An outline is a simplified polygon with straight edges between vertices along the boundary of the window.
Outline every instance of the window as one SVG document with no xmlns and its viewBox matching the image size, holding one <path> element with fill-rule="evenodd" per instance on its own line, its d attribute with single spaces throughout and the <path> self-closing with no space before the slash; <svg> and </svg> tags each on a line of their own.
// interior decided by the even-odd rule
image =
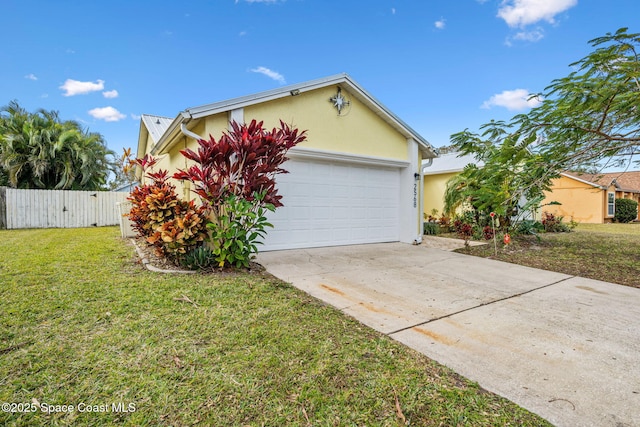
<svg viewBox="0 0 640 427">
<path fill-rule="evenodd" d="M 615 193 L 608 192 L 608 200 L 607 205 L 608 207 L 607 216 L 612 217 L 615 215 Z"/>
</svg>

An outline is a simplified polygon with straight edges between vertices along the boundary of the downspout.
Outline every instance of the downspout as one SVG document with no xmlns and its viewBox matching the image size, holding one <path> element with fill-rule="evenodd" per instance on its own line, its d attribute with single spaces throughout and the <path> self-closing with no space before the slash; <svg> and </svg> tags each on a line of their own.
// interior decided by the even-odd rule
<svg viewBox="0 0 640 427">
<path fill-rule="evenodd" d="M 180 129 L 183 134 L 188 137 L 191 138 L 195 139 L 197 141 L 204 139 L 200 136 L 188 130 L 184 122 L 182 122 L 180 126 Z"/>
<path fill-rule="evenodd" d="M 424 189 L 423 188 L 423 181 L 422 168 L 418 174 L 417 171 L 414 175 L 416 182 L 415 186 L 417 194 L 415 195 L 416 201 L 418 211 L 421 212 L 423 208 L 424 203 L 423 198 Z M 421 245 L 423 238 L 423 219 L 422 215 L 419 215 L 419 219 L 420 229 L 418 235 L 414 241 L 414 245 Z"/>
<path fill-rule="evenodd" d="M 422 164 L 420 171 L 418 175 L 419 184 L 418 188 L 419 194 L 420 209 L 424 208 L 424 177 L 425 169 L 433 165 L 433 157 L 430 157 L 426 162 Z M 417 238 L 414 240 L 414 244 L 419 245 L 422 243 L 423 238 L 422 235 L 423 231 L 422 229 Z"/>
<path fill-rule="evenodd" d="M 432 157 L 428 159 L 427 163 L 423 163 L 422 167 L 421 174 L 424 174 L 425 173 L 425 169 L 432 166 L 433 162 L 433 157 Z"/>
<path fill-rule="evenodd" d="M 181 122 L 180 129 L 183 134 L 188 137 L 191 138 L 195 139 L 197 141 L 205 140 L 204 138 L 193 132 L 189 131 L 186 127 L 186 126 L 185 122 Z M 237 159 L 237 155 L 235 153 L 231 155 L 230 159 L 232 163 L 235 163 Z M 185 113 L 182 114 L 184 115 L 186 119 Z M 190 115 L 188 118 L 190 119 Z"/>
</svg>

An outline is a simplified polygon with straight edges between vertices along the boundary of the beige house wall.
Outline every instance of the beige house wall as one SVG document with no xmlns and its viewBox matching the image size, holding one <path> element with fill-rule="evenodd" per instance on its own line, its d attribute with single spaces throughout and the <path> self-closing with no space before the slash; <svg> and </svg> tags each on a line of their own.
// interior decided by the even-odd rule
<svg viewBox="0 0 640 427">
<path fill-rule="evenodd" d="M 423 206 L 425 214 L 430 215 L 433 209 L 438 209 L 438 215 L 442 215 L 444 208 L 444 197 L 447 182 L 458 174 L 456 171 L 451 173 L 437 174 L 424 176 L 424 202 Z"/>
<path fill-rule="evenodd" d="M 545 192 L 545 198 L 542 203 L 542 212 L 549 212 L 555 215 L 564 217 L 565 221 L 569 221 L 572 219 L 580 223 L 604 223 L 606 216 L 606 191 L 588 184 L 563 176 L 552 181 L 552 192 Z M 548 205 L 552 202 L 559 202 L 561 205 Z"/>
</svg>

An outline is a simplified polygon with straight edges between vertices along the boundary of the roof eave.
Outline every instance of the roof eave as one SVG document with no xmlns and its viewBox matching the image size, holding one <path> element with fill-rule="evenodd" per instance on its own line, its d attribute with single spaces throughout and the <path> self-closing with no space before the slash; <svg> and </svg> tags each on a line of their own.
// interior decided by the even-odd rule
<svg viewBox="0 0 640 427">
<path fill-rule="evenodd" d="M 151 155 L 158 156 L 168 151 L 175 144 L 176 138 L 180 133 L 180 125 L 183 123 L 188 123 L 191 119 L 183 113 L 185 112 L 181 112 L 171 123 L 165 132 L 157 143 L 151 151 Z"/>
<path fill-rule="evenodd" d="M 439 175 L 444 174 L 459 173 L 463 172 L 464 169 L 454 168 L 446 170 L 429 171 L 427 168 L 427 172 L 423 172 L 423 175 L 427 176 L 428 175 Z"/>
<path fill-rule="evenodd" d="M 582 179 L 578 177 L 567 173 L 561 172 L 560 175 L 564 176 L 571 179 L 590 185 L 596 188 L 604 190 L 608 188 L 608 187 L 600 185 L 590 181 Z"/>
<path fill-rule="evenodd" d="M 407 138 L 410 138 L 417 142 L 420 150 L 425 158 L 433 158 L 438 156 L 437 150 L 430 143 L 411 127 L 392 112 L 378 100 L 353 80 L 346 74 L 344 74 L 342 80 L 350 85 L 352 89 L 356 91 L 357 98 L 370 108 Z"/>
<path fill-rule="evenodd" d="M 406 138 L 416 141 L 424 158 L 438 157 L 437 151 L 431 144 L 353 80 L 345 73 L 335 75 L 279 88 L 242 97 L 196 107 L 187 108 L 176 117 L 154 148 L 153 154 L 155 155 L 163 153 L 170 149 L 176 134 L 180 133 L 180 124 L 212 115 L 230 111 L 236 109 L 289 96 L 294 92 L 302 93 L 336 84 L 345 84 L 357 98 L 398 131 Z"/>
</svg>

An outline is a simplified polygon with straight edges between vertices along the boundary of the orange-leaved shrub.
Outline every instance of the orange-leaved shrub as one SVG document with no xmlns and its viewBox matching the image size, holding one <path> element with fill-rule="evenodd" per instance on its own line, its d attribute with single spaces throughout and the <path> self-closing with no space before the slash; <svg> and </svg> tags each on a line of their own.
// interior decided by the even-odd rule
<svg viewBox="0 0 640 427">
<path fill-rule="evenodd" d="M 168 181 L 168 171 L 161 170 L 157 172 L 149 172 L 145 175 L 151 183 L 134 188 L 128 199 L 133 203 L 129 216 L 138 235 L 155 247 L 156 253 L 160 256 L 165 256 L 176 262 L 180 262 L 181 257 L 204 242 L 207 237 L 208 210 L 202 206 L 198 207 L 191 201 L 180 200 L 175 190 L 175 186 Z M 137 164 L 145 171 L 155 165 L 156 159 L 146 156 L 142 159 L 135 160 Z"/>
</svg>

